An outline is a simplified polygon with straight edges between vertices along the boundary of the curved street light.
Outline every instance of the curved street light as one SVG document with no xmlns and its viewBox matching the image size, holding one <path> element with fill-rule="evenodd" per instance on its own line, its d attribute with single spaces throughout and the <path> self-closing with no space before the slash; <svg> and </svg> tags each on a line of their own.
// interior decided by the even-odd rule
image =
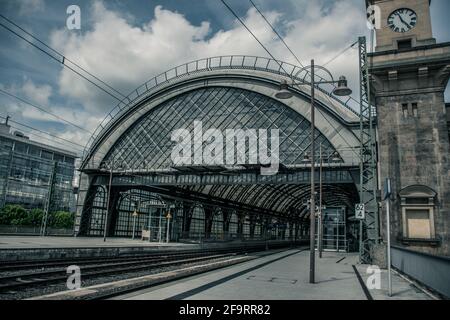
<svg viewBox="0 0 450 320">
<path fill-rule="evenodd" d="M 311 82 L 309 83 L 305 82 L 297 83 L 292 78 L 292 86 L 299 85 L 310 84 L 311 88 L 311 153 L 310 151 L 311 159 L 310 158 L 311 166 L 311 191 L 310 214 L 310 270 L 309 283 L 315 283 L 315 217 L 316 213 L 315 198 L 315 105 L 315 88 L 316 84 L 337 84 L 337 86 L 332 93 L 337 96 L 347 96 L 351 94 L 352 90 L 348 86 L 347 80 L 344 76 L 340 76 L 339 80 L 335 81 L 330 71 L 321 66 L 315 65 L 314 60 L 311 60 L 311 65 L 304 67 L 298 71 L 295 77 L 300 73 L 309 69 L 311 74 Z M 289 89 L 289 83 L 284 79 L 280 84 L 280 89 L 275 95 L 276 98 L 283 100 L 289 99 L 293 97 L 293 93 Z M 322 70 L 330 76 L 331 80 L 328 81 L 324 80 L 315 82 L 315 70 L 317 69 Z"/>
</svg>

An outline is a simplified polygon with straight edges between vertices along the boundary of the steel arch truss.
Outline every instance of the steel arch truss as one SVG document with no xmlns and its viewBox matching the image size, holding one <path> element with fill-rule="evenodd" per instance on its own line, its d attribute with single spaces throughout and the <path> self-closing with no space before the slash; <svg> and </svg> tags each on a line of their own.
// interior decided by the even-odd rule
<svg viewBox="0 0 450 320">
<path fill-rule="evenodd" d="M 124 128 L 107 134 L 106 126 L 102 138 L 93 142 L 93 151 L 85 158 L 81 169 L 84 188 L 80 188 L 83 193 L 81 214 L 77 215 L 78 234 L 101 235 L 101 231 L 92 232 L 92 221 L 96 219 L 102 222 L 111 220 L 108 228 L 110 236 L 116 234 L 112 225 L 117 224 L 117 219 L 122 219 L 125 226 L 130 212 L 130 201 L 124 199 L 126 193 L 135 190 L 134 195 L 158 195 L 164 203 L 175 204 L 174 219 L 182 219 L 180 234 L 192 234 L 191 225 L 196 216 L 203 216 L 205 222 L 199 227 L 206 235 L 221 228 L 216 225 L 222 222 L 224 233 L 230 224 L 241 233 L 266 232 L 269 225 L 274 224 L 288 226 L 290 232 L 280 233 L 292 235 L 302 231 L 308 220 L 307 199 L 311 198 L 310 191 L 310 164 L 305 161 L 312 158 L 309 152 L 311 143 L 310 130 L 311 125 L 305 113 L 272 97 L 268 88 L 264 87 L 268 93 L 251 89 L 252 82 L 250 74 L 245 84 L 215 85 L 195 86 L 191 89 L 173 93 L 161 100 L 141 101 L 123 112 L 123 121 L 119 121 L 122 114 L 118 113 L 113 124 Z M 224 149 L 227 142 L 225 130 L 246 130 L 250 137 L 259 130 L 267 130 L 269 139 L 268 150 L 271 146 L 270 140 L 271 130 L 279 129 L 279 172 L 272 176 L 260 175 L 261 166 L 237 162 L 220 164 L 214 166 L 201 164 L 178 166 L 173 163 L 172 152 L 176 142 L 171 140 L 173 131 L 186 128 L 191 134 L 191 139 L 195 138 L 194 125 L 199 122 L 202 126 L 202 132 L 215 129 L 224 134 Z M 357 123 L 350 124 L 338 119 L 338 115 L 331 112 L 323 116 L 321 127 L 316 130 L 315 143 L 321 145 L 324 165 L 323 194 L 324 206 L 345 206 L 351 210 L 359 200 L 354 179 L 358 166 L 348 160 L 336 142 L 346 140 L 335 137 L 345 135 L 353 140 L 353 147 L 357 144 L 351 126 L 355 127 Z M 203 150 L 205 144 L 202 137 L 199 146 L 192 141 L 190 156 L 193 160 L 199 148 Z M 108 188 L 110 174 L 112 178 L 110 204 L 106 204 L 105 192 Z M 249 142 L 245 148 L 245 160 L 249 160 L 251 155 Z M 331 119 L 340 124 L 345 133 L 333 127 Z M 238 221 L 230 220 L 235 215 L 239 217 Z M 232 147 L 235 151 L 237 146 L 234 140 Z M 107 211 L 112 215 L 105 219 Z M 203 215 L 198 213 L 201 207 Z"/>
</svg>

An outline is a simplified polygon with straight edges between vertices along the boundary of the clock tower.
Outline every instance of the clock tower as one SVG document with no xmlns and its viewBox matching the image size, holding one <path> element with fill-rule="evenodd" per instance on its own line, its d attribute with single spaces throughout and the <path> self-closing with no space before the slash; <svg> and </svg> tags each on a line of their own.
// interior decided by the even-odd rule
<svg viewBox="0 0 450 320">
<path fill-rule="evenodd" d="M 375 5 L 380 9 L 381 21 L 381 29 L 377 30 L 376 35 L 376 43 L 377 41 L 376 51 L 381 51 L 401 49 L 405 47 L 413 47 L 436 44 L 436 40 L 432 37 L 432 31 L 430 9 L 430 0 L 374 0 L 370 2 Z"/>
<path fill-rule="evenodd" d="M 450 173 L 449 134 L 444 97 L 444 93 L 450 76 L 450 43 L 437 44 L 432 33 L 430 10 L 431 0 L 372 0 L 365 3 L 375 6 L 381 20 L 376 31 L 376 43 L 375 52 L 369 54 L 370 75 L 372 99 L 377 109 L 377 135 L 379 154 L 379 181 L 383 190 L 385 178 L 390 178 L 392 187 L 391 210 L 391 238 L 394 245 L 407 246 L 411 249 L 438 255 L 450 256 Z M 385 240 L 385 222 L 386 212 L 384 207 L 381 214 L 381 235 Z"/>
</svg>

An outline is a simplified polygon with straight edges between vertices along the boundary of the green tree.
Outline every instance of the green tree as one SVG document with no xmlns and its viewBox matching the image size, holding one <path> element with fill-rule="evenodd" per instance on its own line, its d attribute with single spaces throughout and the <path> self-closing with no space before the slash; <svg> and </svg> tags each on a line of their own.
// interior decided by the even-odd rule
<svg viewBox="0 0 450 320">
<path fill-rule="evenodd" d="M 5 205 L 0 211 L 0 224 L 7 225 L 22 225 L 26 224 L 27 220 L 28 212 L 22 206 L 18 205 Z"/>
<path fill-rule="evenodd" d="M 45 212 L 41 209 L 33 209 L 31 210 L 30 210 L 24 223 L 28 226 L 40 226 L 41 224 L 44 213 Z"/>
<path fill-rule="evenodd" d="M 52 213 L 52 219 L 48 219 L 51 220 L 51 226 L 55 228 L 61 228 L 68 229 L 73 228 L 74 220 L 74 215 L 69 212 L 60 211 Z"/>
</svg>

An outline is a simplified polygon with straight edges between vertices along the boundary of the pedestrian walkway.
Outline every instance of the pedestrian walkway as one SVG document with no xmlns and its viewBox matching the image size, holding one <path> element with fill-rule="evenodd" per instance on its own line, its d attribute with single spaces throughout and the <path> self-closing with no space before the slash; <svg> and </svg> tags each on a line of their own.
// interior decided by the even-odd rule
<svg viewBox="0 0 450 320">
<path fill-rule="evenodd" d="M 208 300 L 321 300 L 365 300 L 369 298 L 380 299 L 388 299 L 386 290 L 369 290 L 369 295 L 364 291 L 365 289 L 361 282 L 365 279 L 367 266 L 360 265 L 357 269 L 360 274 L 364 273 L 360 281 L 353 265 L 357 265 L 358 257 L 354 254 L 324 252 L 322 259 L 316 258 L 316 284 L 309 284 L 309 251 L 289 250 L 234 266 L 148 289 L 123 296 L 119 299 L 142 300 L 181 299 Z M 396 275 L 394 275 L 394 285 L 398 287 L 400 291 L 393 299 L 413 299 L 420 300 L 431 298 L 419 290 L 411 288 L 409 283 Z"/>
</svg>

